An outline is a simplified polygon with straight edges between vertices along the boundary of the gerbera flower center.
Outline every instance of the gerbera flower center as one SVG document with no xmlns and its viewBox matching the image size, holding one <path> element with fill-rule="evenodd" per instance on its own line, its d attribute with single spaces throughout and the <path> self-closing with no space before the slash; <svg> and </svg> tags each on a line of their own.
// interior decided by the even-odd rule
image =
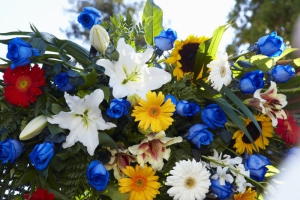
<svg viewBox="0 0 300 200">
<path fill-rule="evenodd" d="M 260 137 L 260 133 L 259 131 L 253 122 L 250 122 L 246 127 L 254 142 Z M 247 144 L 251 144 L 251 142 L 248 137 L 244 134 L 242 138 L 242 141 Z M 261 122 L 258 121 L 259 126 L 262 127 Z"/>
<path fill-rule="evenodd" d="M 160 115 L 161 111 L 160 107 L 155 105 L 153 105 L 149 107 L 148 110 L 148 115 L 154 118 L 156 118 Z"/>
<path fill-rule="evenodd" d="M 221 77 L 225 77 L 226 75 L 226 69 L 223 65 L 220 70 L 220 73 Z"/>
<path fill-rule="evenodd" d="M 31 86 L 32 82 L 31 78 L 27 76 L 21 76 L 17 79 L 16 83 L 16 87 L 18 91 L 22 92 L 26 92 L 30 86 Z"/>
<path fill-rule="evenodd" d="M 199 45 L 198 43 L 191 43 L 184 45 L 182 49 L 178 51 L 180 52 L 179 53 L 181 57 L 181 58 L 179 61 L 181 64 L 182 65 L 181 70 L 184 72 L 192 72 L 194 71 L 194 67 L 196 56 L 196 55 Z"/>
<path fill-rule="evenodd" d="M 185 183 L 184 184 L 187 189 L 191 189 L 195 187 L 196 183 L 196 180 L 194 178 L 190 177 L 188 177 L 185 181 Z"/>
<path fill-rule="evenodd" d="M 144 191 L 146 189 L 147 185 L 147 179 L 145 177 L 141 176 L 137 175 L 139 176 L 136 176 L 133 180 L 133 190 L 138 191 Z"/>
</svg>

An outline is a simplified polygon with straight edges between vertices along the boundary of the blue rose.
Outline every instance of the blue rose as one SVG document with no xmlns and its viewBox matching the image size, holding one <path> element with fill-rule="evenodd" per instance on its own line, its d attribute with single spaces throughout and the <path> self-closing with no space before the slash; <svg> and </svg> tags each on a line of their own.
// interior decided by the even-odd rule
<svg viewBox="0 0 300 200">
<path fill-rule="evenodd" d="M 48 165 L 54 155 L 54 148 L 53 150 L 54 144 L 52 143 L 41 143 L 43 144 L 38 144 L 34 147 L 33 151 L 29 154 L 29 157 L 31 162 L 37 170 L 44 170 Z"/>
<path fill-rule="evenodd" d="M 8 138 L 8 139 L 4 141 L 0 141 L 0 160 L 2 160 L 2 164 L 5 164 L 9 162 L 9 160 L 12 165 L 19 156 L 20 156 L 23 151 L 23 146 L 25 145 L 17 140 Z"/>
<path fill-rule="evenodd" d="M 88 178 L 88 183 L 92 186 L 97 190 L 99 191 L 103 191 L 107 186 L 110 177 L 110 173 L 109 173 L 101 162 L 97 160 L 95 160 L 90 163 L 86 172 L 87 180 Z"/>
<path fill-rule="evenodd" d="M 286 46 L 284 42 L 283 43 L 283 38 L 279 36 L 277 36 L 277 32 L 275 31 L 268 35 L 264 36 L 259 39 L 257 43 L 258 49 L 258 54 L 262 54 L 267 56 L 270 57 L 280 56 L 282 52 L 286 49 Z"/>
<path fill-rule="evenodd" d="M 119 118 L 124 115 L 126 115 L 128 114 L 128 110 L 130 107 L 130 103 L 126 100 L 122 99 L 118 99 L 116 98 L 110 101 L 110 106 L 106 111 L 107 115 L 113 118 Z"/>
<path fill-rule="evenodd" d="M 187 139 L 192 141 L 190 142 L 194 143 L 200 150 L 202 144 L 203 145 L 209 145 L 213 140 L 213 134 L 209 131 L 207 130 L 207 126 L 206 126 L 202 124 L 196 124 L 189 128 Z"/>
<path fill-rule="evenodd" d="M 288 65 L 278 65 L 273 68 L 271 73 L 272 75 L 272 80 L 273 80 L 278 83 L 283 83 L 288 82 L 291 78 L 295 76 L 295 70 L 292 66 Z"/>
<path fill-rule="evenodd" d="M 100 18 L 101 16 L 100 12 L 96 9 L 92 7 L 85 7 L 81 13 L 79 15 L 77 20 L 83 27 L 87 29 L 90 29 L 94 26 L 92 25 L 100 24 L 101 22 Z"/>
<path fill-rule="evenodd" d="M 207 106 L 202 110 L 202 119 L 205 124 L 209 127 L 213 129 L 218 128 L 224 128 L 224 125 L 227 121 L 225 112 L 221 109 L 219 105 L 215 104 L 211 104 Z"/>
<path fill-rule="evenodd" d="M 187 100 L 181 100 L 177 103 L 176 108 L 176 112 L 181 116 L 186 116 L 190 117 L 195 115 L 196 113 L 200 112 L 201 109 L 200 106 L 195 103 L 186 101 Z"/>
<path fill-rule="evenodd" d="M 30 64 L 30 62 L 29 58 L 33 56 L 39 56 L 40 54 L 39 50 L 35 48 L 31 48 L 33 47 L 28 43 L 18 37 L 13 39 L 8 43 L 8 51 L 6 57 L 7 58 L 12 61 L 10 68 L 13 69 L 16 67 L 20 66 L 24 66 Z"/>
<path fill-rule="evenodd" d="M 173 48 L 173 44 L 176 39 L 177 39 L 177 35 L 176 31 L 173 31 L 173 30 L 169 28 L 167 31 L 163 30 L 162 30 L 158 36 L 154 37 L 154 42 L 156 47 L 157 47 L 162 51 L 171 50 Z"/>
<path fill-rule="evenodd" d="M 70 76 L 68 72 L 63 72 L 59 74 L 54 77 L 54 82 L 57 86 L 58 89 L 63 92 L 68 91 L 66 92 L 73 90 L 74 88 L 74 86 L 69 82 L 69 78 Z"/>
<path fill-rule="evenodd" d="M 233 194 L 233 185 L 230 183 L 226 181 L 225 180 L 225 185 L 220 185 L 220 183 L 219 178 L 215 180 L 213 179 L 211 179 L 211 184 L 210 188 L 214 194 L 215 194 L 221 199 L 219 200 L 224 200 L 232 196 Z"/>
<path fill-rule="evenodd" d="M 250 72 L 249 72 L 243 75 L 240 82 L 240 87 L 241 91 L 245 94 L 253 94 L 256 90 L 264 87 L 264 82 L 263 77 L 264 79 L 264 73 L 260 70 L 255 70 Z"/>
<path fill-rule="evenodd" d="M 250 156 L 249 156 L 246 161 L 244 165 L 245 165 L 245 169 L 250 171 L 250 178 L 251 178 L 257 181 L 263 181 L 266 173 L 268 170 L 266 166 L 266 165 L 270 165 L 271 163 L 268 158 L 259 154 L 254 154 Z"/>
</svg>

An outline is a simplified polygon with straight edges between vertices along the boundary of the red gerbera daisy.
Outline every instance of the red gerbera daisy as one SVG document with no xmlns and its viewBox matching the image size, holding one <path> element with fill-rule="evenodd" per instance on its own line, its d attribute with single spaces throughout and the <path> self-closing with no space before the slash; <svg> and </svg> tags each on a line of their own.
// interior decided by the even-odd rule
<svg viewBox="0 0 300 200">
<path fill-rule="evenodd" d="M 29 194 L 25 194 L 25 199 L 28 200 L 54 200 L 55 198 L 54 194 L 49 193 L 48 190 L 44 190 L 39 187 L 38 187 L 36 191 L 33 193 L 31 197 L 30 196 Z"/>
<path fill-rule="evenodd" d="M 3 76 L 5 86 L 4 91 L 4 95 L 6 100 L 13 105 L 18 106 L 22 106 L 25 108 L 29 106 L 29 104 L 34 102 L 37 100 L 37 96 L 42 94 L 41 86 L 46 86 L 44 75 L 44 71 L 38 67 L 37 63 L 34 67 L 30 68 L 30 65 L 15 68 L 13 71 L 9 68 L 6 70 Z"/>
<path fill-rule="evenodd" d="M 297 121 L 295 120 L 293 115 L 287 112 L 287 119 L 279 119 L 278 117 L 278 124 L 276 129 L 276 133 L 280 136 L 282 140 L 285 140 L 286 144 L 290 144 L 295 145 L 298 141 L 300 137 L 300 126 L 297 126 Z"/>
</svg>

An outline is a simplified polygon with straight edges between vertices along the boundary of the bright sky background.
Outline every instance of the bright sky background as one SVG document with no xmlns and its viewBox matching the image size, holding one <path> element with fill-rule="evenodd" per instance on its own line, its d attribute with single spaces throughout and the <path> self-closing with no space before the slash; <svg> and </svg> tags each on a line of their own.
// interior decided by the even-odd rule
<svg viewBox="0 0 300 200">
<path fill-rule="evenodd" d="M 211 36 L 212 32 L 219 26 L 224 24 L 228 21 L 227 16 L 234 4 L 235 0 L 154 0 L 155 3 L 163 9 L 164 15 L 163 14 L 165 29 L 170 28 L 177 31 L 178 37 L 180 39 L 185 39 L 189 34 L 193 34 L 197 36 Z M 33 24 L 42 32 L 47 32 L 51 33 L 60 39 L 67 39 L 66 35 L 59 30 L 68 28 L 70 18 L 64 10 L 68 5 L 68 0 L 1 0 L 0 13 L 1 17 L 0 24 L 0 33 L 20 30 L 25 31 L 31 31 L 29 23 Z M 220 51 L 224 52 L 227 45 L 232 41 L 233 31 L 229 29 L 225 33 L 219 49 Z M 0 44 L 0 57 L 6 58 L 7 46 Z M 0 36 L 0 39 L 4 39 L 7 37 Z"/>
</svg>

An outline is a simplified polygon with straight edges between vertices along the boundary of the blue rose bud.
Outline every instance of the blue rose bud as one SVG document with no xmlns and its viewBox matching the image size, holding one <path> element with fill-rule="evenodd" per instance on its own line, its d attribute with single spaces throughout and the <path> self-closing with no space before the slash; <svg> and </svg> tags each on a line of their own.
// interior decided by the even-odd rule
<svg viewBox="0 0 300 200">
<path fill-rule="evenodd" d="M 205 124 L 209 127 L 213 129 L 220 128 L 224 128 L 224 125 L 227 121 L 225 112 L 221 109 L 219 105 L 215 104 L 211 104 L 207 106 L 202 110 L 202 119 Z"/>
<path fill-rule="evenodd" d="M 218 196 L 221 199 L 219 200 L 224 200 L 232 196 L 233 194 L 233 185 L 230 183 L 226 181 L 225 180 L 225 185 L 220 185 L 220 183 L 219 178 L 215 180 L 213 179 L 211 179 L 211 184 L 210 188 L 214 194 Z"/>
<path fill-rule="evenodd" d="M 265 166 L 268 165 L 272 164 L 271 163 L 268 158 L 259 154 L 254 154 L 250 156 L 249 156 L 246 161 L 244 165 L 245 165 L 245 169 L 250 171 L 250 178 L 251 178 L 257 181 L 263 181 L 266 173 L 268 170 L 269 169 Z"/>
<path fill-rule="evenodd" d="M 82 9 L 84 10 L 79 14 L 79 15 L 77 19 L 80 24 L 85 28 L 90 30 L 93 26 L 93 25 L 100 24 L 101 22 L 100 18 L 101 16 L 100 12 L 96 9 L 92 7 L 86 7 Z"/>
<path fill-rule="evenodd" d="M 20 156 L 23 151 L 23 146 L 25 145 L 17 140 L 13 139 L 8 138 L 10 139 L 8 139 L 4 141 L 0 141 L 0 160 L 2 160 L 2 164 L 5 164 L 9 162 L 9 160 L 12 165 L 19 156 Z"/>
<path fill-rule="evenodd" d="M 264 36 L 259 39 L 257 43 L 258 49 L 258 54 L 262 54 L 267 56 L 270 57 L 280 56 L 282 52 L 286 49 L 286 46 L 284 42 L 283 43 L 283 38 L 279 36 L 277 36 L 277 32 L 275 31 L 268 35 Z"/>
<path fill-rule="evenodd" d="M 68 91 L 66 92 L 73 90 L 74 88 L 74 86 L 73 85 L 69 83 L 69 76 L 67 72 L 63 72 L 59 74 L 54 77 L 54 83 L 56 84 L 58 89 L 63 92 Z"/>
<path fill-rule="evenodd" d="M 13 39 L 8 43 L 8 51 L 6 57 L 7 58 L 12 61 L 10 68 L 13 69 L 16 67 L 23 66 L 30 64 L 30 62 L 29 58 L 33 56 L 39 56 L 40 54 L 39 50 L 35 48 L 31 48 L 33 47 L 28 43 L 18 37 Z"/>
<path fill-rule="evenodd" d="M 283 83 L 288 82 L 291 78 L 295 76 L 295 70 L 292 66 L 288 65 L 278 65 L 273 68 L 271 73 L 272 75 L 272 80 L 278 83 Z"/>
<path fill-rule="evenodd" d="M 116 98 L 110 101 L 110 106 L 106 111 L 107 115 L 113 118 L 119 118 L 124 115 L 126 115 L 128 114 L 128 110 L 130 107 L 130 103 L 126 100 L 122 99 L 118 99 Z"/>
<path fill-rule="evenodd" d="M 177 35 L 176 31 L 173 31 L 173 30 L 169 28 L 167 31 L 163 30 L 161 32 L 158 36 L 154 37 L 154 42 L 156 47 L 157 47 L 162 51 L 171 50 L 173 48 L 173 44 L 176 39 L 177 39 Z"/>
<path fill-rule="evenodd" d="M 264 73 L 260 70 L 255 70 L 250 72 L 249 72 L 243 75 L 240 82 L 240 87 L 241 91 L 245 94 L 253 94 L 256 90 L 264 87 L 264 82 L 263 77 L 264 79 Z"/>
<path fill-rule="evenodd" d="M 92 186 L 97 190 L 99 191 L 103 191 L 107 186 L 110 177 L 110 173 L 109 173 L 101 162 L 97 160 L 95 160 L 90 163 L 86 172 L 86 176 L 88 180 L 88 183 Z"/>
<path fill-rule="evenodd" d="M 196 124 L 189 128 L 187 139 L 192 141 L 191 142 L 194 144 L 200 149 L 201 147 L 201 145 L 209 145 L 213 140 L 213 134 L 209 131 L 207 130 L 207 126 L 200 124 Z"/>
<path fill-rule="evenodd" d="M 176 112 L 181 116 L 186 116 L 191 117 L 195 115 L 196 113 L 200 112 L 201 109 L 200 106 L 195 103 L 186 101 L 187 100 L 181 100 L 177 103 L 176 108 Z"/>
<path fill-rule="evenodd" d="M 40 144 L 37 144 L 29 155 L 30 160 L 36 169 L 40 171 L 45 169 L 46 168 L 53 157 L 54 155 L 54 151 L 53 147 L 54 147 L 53 143 L 44 143 Z"/>
</svg>

